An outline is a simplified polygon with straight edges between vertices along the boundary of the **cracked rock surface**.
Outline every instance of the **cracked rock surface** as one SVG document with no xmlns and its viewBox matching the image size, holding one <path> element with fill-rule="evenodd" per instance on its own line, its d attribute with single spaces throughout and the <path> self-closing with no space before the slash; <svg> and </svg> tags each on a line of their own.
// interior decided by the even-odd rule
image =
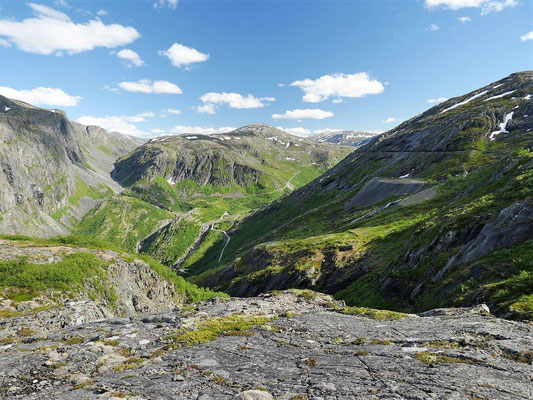
<svg viewBox="0 0 533 400">
<path fill-rule="evenodd" d="M 528 399 L 533 397 L 531 358 L 533 350 L 533 325 L 494 318 L 485 307 L 436 310 L 419 315 L 392 316 L 376 314 L 375 318 L 346 314 L 342 304 L 325 295 L 310 292 L 286 291 L 250 298 L 214 299 L 173 311 L 102 320 L 76 326 L 57 328 L 39 326 L 39 314 L 32 320 L 0 319 L 0 399 L 101 399 L 120 398 L 143 399 L 259 399 L 266 398 L 291 399 Z M 207 340 L 198 340 L 201 329 L 214 321 L 252 317 L 263 319 L 247 329 L 223 330 Z M 192 342 L 177 340 L 186 333 Z"/>
</svg>

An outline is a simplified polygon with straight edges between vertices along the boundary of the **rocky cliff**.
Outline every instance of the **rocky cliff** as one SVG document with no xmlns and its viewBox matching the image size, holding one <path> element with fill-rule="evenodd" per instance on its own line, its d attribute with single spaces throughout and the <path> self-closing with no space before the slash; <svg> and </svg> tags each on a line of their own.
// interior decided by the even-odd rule
<svg viewBox="0 0 533 400">
<path fill-rule="evenodd" d="M 50 110 L 34 107 L 25 103 L 0 96 L 0 232 L 50 236 L 67 233 L 75 222 L 81 218 L 86 212 L 97 204 L 98 200 L 120 190 L 120 186 L 110 178 L 113 162 L 142 143 L 139 139 L 134 138 L 115 133 L 109 133 L 99 127 L 88 127 L 69 121 L 65 113 L 59 110 Z"/>
<path fill-rule="evenodd" d="M 497 314 L 518 318 L 532 318 L 531 283 L 533 256 L 531 204 L 533 192 L 533 71 L 514 74 L 470 93 L 448 100 L 405 122 L 358 149 L 318 179 L 244 220 L 229 232 L 230 241 L 220 262 L 210 253 L 197 261 L 202 273 L 192 277 L 194 281 L 220 288 L 237 295 L 254 295 L 268 290 L 293 287 L 309 287 L 325 291 L 354 304 L 418 311 L 435 307 L 488 302 Z"/>
</svg>

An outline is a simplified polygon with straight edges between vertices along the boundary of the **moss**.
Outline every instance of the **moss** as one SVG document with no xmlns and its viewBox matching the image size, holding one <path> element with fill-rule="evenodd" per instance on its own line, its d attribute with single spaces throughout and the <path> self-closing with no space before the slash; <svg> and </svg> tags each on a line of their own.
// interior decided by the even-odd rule
<svg viewBox="0 0 533 400">
<path fill-rule="evenodd" d="M 18 330 L 17 335 L 20 337 L 29 337 L 35 335 L 36 331 L 30 328 L 26 327 L 25 327 Z"/>
<path fill-rule="evenodd" d="M 145 360 L 141 358 L 129 357 L 125 362 L 114 367 L 113 370 L 118 372 L 139 368 L 141 365 Z"/>
<path fill-rule="evenodd" d="M 472 360 L 457 357 L 449 356 L 437 353 L 427 352 L 418 352 L 413 357 L 422 362 L 427 364 L 442 363 L 462 363 L 471 365 L 476 363 Z"/>
<path fill-rule="evenodd" d="M 349 315 L 356 315 L 380 321 L 396 320 L 408 317 L 408 314 L 391 311 L 385 310 L 378 310 L 369 308 L 361 307 L 345 307 L 339 310 L 339 312 Z"/>
<path fill-rule="evenodd" d="M 251 331 L 255 327 L 260 327 L 273 320 L 277 319 L 277 317 L 253 316 L 233 315 L 228 317 L 212 318 L 202 322 L 194 329 L 180 329 L 172 338 L 173 342 L 179 345 L 192 346 L 209 342 L 215 339 L 219 336 L 231 333 L 235 334 L 237 331 L 241 335 Z"/>
<path fill-rule="evenodd" d="M 120 343 L 120 341 L 118 340 L 108 340 L 103 342 L 105 343 L 103 344 L 110 346 L 115 347 L 119 345 Z"/>
<path fill-rule="evenodd" d="M 84 339 L 80 337 L 76 336 L 77 337 L 72 337 L 65 340 L 64 341 L 65 344 L 70 345 L 75 345 L 80 344 L 84 342 Z"/>
<path fill-rule="evenodd" d="M 372 340 L 371 339 L 370 344 L 375 345 L 385 345 L 387 346 L 392 345 L 392 341 L 388 340 Z"/>
</svg>

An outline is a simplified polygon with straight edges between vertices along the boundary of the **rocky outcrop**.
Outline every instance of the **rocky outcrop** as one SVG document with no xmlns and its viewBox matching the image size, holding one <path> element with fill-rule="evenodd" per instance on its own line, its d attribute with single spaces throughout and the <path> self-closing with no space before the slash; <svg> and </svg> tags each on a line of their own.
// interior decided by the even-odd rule
<svg viewBox="0 0 533 400">
<path fill-rule="evenodd" d="M 1 304 L 0 311 L 5 313 L 25 311 L 25 321 L 34 318 L 34 312 L 44 307 L 48 310 L 42 316 L 42 324 L 47 327 L 76 325 L 101 319 L 132 315 L 143 312 L 153 312 L 173 309 L 186 300 L 184 294 L 178 291 L 174 284 L 154 270 L 145 262 L 122 254 L 112 250 L 93 250 L 68 246 L 41 246 L 29 243 L 0 240 L 0 261 L 23 259 L 35 264 L 50 264 L 59 262 L 69 255 L 81 252 L 87 252 L 104 261 L 105 265 L 101 274 L 97 274 L 93 277 L 88 276 L 83 290 L 66 294 L 52 290 L 44 291 L 30 302 L 20 304 L 6 296 Z"/>
<path fill-rule="evenodd" d="M 471 399 L 530 398 L 530 375 L 533 346 L 531 325 L 494 318 L 485 307 L 432 311 L 417 316 L 365 309 L 349 308 L 327 296 L 308 291 L 289 291 L 263 295 L 257 298 L 216 299 L 170 312 L 145 314 L 122 318 L 109 319 L 57 329 L 42 329 L 39 314 L 24 327 L 18 318 L 0 319 L 0 399 L 109 399 L 113 398 L 146 399 L 278 399 L 285 400 L 330 398 L 377 399 Z"/>
</svg>

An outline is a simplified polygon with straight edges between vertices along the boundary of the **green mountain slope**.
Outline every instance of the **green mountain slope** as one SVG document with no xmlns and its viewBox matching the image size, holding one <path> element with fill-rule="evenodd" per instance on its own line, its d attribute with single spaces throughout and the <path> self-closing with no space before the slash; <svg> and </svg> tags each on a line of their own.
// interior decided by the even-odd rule
<svg viewBox="0 0 533 400">
<path fill-rule="evenodd" d="M 532 319 L 533 229 L 533 71 L 515 74 L 468 94 L 447 101 L 434 107 L 378 137 L 356 151 L 316 180 L 248 217 L 228 231 L 230 242 L 219 240 L 195 260 L 184 274 L 196 282 L 225 290 L 230 294 L 250 296 L 270 290 L 293 287 L 312 288 L 330 293 L 352 304 L 400 310 L 423 310 L 436 307 L 487 302 L 496 313 L 510 317 Z M 220 250 L 226 246 L 220 262 Z"/>
<path fill-rule="evenodd" d="M 149 254 L 166 264 L 178 267 L 189 265 L 189 258 L 198 258 L 197 252 L 204 253 L 218 238 L 225 238 L 223 230 L 234 224 L 251 211 L 286 194 L 316 178 L 351 152 L 352 148 L 329 144 L 320 144 L 308 139 L 296 137 L 264 124 L 257 124 L 244 127 L 223 135 L 195 135 L 165 136 L 153 139 L 117 161 L 112 176 L 126 188 L 122 194 L 106 201 L 89 213 L 81 222 L 78 233 L 113 242 L 120 247 Z"/>
</svg>

